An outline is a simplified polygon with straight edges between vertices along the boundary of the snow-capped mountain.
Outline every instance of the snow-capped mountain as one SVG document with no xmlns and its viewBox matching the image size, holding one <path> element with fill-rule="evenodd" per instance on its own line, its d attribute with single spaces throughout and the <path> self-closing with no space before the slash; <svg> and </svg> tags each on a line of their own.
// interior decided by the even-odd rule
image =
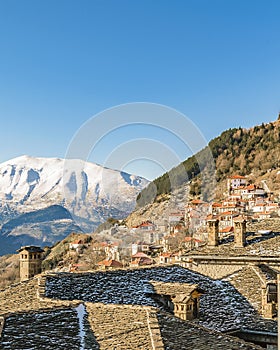
<svg viewBox="0 0 280 350">
<path fill-rule="evenodd" d="M 3 230 L 7 225 L 8 221 L 16 218 L 22 214 L 47 208 L 56 205 L 64 208 L 69 212 L 73 222 L 86 232 L 91 232 L 100 223 L 104 221 L 109 217 L 123 218 L 134 209 L 137 194 L 150 182 L 141 177 L 106 168 L 96 164 L 79 160 L 69 160 L 54 158 L 37 158 L 26 156 L 22 156 L 0 164 L 0 218 Z M 16 235 L 17 226 L 10 231 L 5 230 L 1 235 Z"/>
</svg>

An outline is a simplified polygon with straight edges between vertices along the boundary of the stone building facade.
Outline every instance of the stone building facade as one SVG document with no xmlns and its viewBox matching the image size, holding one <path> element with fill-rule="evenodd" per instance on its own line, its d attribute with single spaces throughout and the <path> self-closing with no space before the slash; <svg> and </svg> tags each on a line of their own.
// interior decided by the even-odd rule
<svg viewBox="0 0 280 350">
<path fill-rule="evenodd" d="M 40 247 L 34 246 L 23 246 L 25 247 L 21 247 L 18 251 L 19 255 L 20 267 L 20 280 L 23 281 L 28 280 L 29 278 L 33 277 L 38 274 L 41 273 L 42 263 L 42 255 L 43 251 Z"/>
</svg>

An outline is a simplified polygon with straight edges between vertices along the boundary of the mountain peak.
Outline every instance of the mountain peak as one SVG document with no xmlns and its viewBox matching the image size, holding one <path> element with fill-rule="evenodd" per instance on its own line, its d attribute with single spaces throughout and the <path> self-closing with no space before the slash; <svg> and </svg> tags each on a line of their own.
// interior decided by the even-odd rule
<svg viewBox="0 0 280 350">
<path fill-rule="evenodd" d="M 101 223 L 109 217 L 122 218 L 126 217 L 135 207 L 137 194 L 150 182 L 141 177 L 106 168 L 96 164 L 76 159 L 40 158 L 24 155 L 0 164 L 0 217 L 4 224 L 17 215 L 46 208 L 55 205 L 60 205 L 68 210 L 77 224 L 86 232 L 91 232 Z M 13 234 L 18 234 L 14 230 Z M 5 209 L 8 205 L 9 210 Z"/>
</svg>

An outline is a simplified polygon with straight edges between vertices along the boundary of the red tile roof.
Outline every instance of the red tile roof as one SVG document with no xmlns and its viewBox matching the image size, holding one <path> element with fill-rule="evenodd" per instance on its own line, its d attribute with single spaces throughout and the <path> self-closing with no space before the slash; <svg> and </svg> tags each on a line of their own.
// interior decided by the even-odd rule
<svg viewBox="0 0 280 350">
<path fill-rule="evenodd" d="M 214 202 L 212 205 L 212 207 L 216 208 L 214 207 L 220 207 L 223 205 L 220 203 Z"/>
<path fill-rule="evenodd" d="M 191 203 L 194 204 L 204 204 L 205 202 L 199 199 L 194 199 L 194 201 L 193 199 Z"/>
<path fill-rule="evenodd" d="M 122 263 L 118 262 L 120 261 L 112 260 L 106 260 L 105 258 L 105 260 L 98 262 L 99 267 L 100 266 L 113 267 L 123 267 Z"/>
<path fill-rule="evenodd" d="M 226 227 L 219 231 L 221 233 L 227 233 L 235 231 L 233 230 L 235 229 L 231 226 L 227 226 L 229 227 Z"/>
<path fill-rule="evenodd" d="M 72 244 L 83 244 L 82 240 L 76 240 L 72 242 L 70 243 Z"/>
<path fill-rule="evenodd" d="M 135 254 L 131 257 L 134 258 L 149 258 L 149 256 L 142 252 L 139 252 Z"/>
<path fill-rule="evenodd" d="M 230 178 L 228 179 L 247 179 L 243 176 L 239 175 L 233 175 L 228 177 Z"/>
</svg>

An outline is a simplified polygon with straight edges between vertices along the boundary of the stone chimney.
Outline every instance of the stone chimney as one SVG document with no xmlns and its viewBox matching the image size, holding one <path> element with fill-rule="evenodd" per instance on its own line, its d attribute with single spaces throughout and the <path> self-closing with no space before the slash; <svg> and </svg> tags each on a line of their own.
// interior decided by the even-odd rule
<svg viewBox="0 0 280 350">
<path fill-rule="evenodd" d="M 246 221 L 244 218 L 234 219 L 234 244 L 235 248 L 241 248 L 245 246 L 246 242 Z"/>
<path fill-rule="evenodd" d="M 23 281 L 33 277 L 38 274 L 41 273 L 42 259 L 42 255 L 43 251 L 40 247 L 32 246 L 27 246 L 20 248 L 18 251 L 19 255 L 20 269 L 20 280 Z"/>
<path fill-rule="evenodd" d="M 219 242 L 219 236 L 218 238 L 219 230 L 219 220 L 217 219 L 209 219 L 208 221 L 207 219 L 208 235 L 208 246 L 212 247 L 217 246 L 218 246 Z"/>
</svg>

